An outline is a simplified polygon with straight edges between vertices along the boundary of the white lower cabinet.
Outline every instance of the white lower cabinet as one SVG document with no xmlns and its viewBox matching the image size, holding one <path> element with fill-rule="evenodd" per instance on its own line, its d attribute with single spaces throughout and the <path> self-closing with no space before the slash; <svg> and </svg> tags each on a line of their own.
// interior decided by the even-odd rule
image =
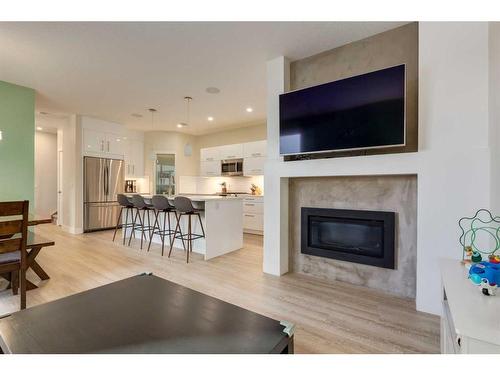
<svg viewBox="0 0 500 375">
<path fill-rule="evenodd" d="M 245 233 L 263 234 L 264 225 L 263 220 L 263 197 L 248 197 L 243 199 L 243 227 Z"/>
<path fill-rule="evenodd" d="M 200 164 L 200 172 L 201 176 L 220 176 L 221 174 L 221 162 L 219 161 L 202 161 Z"/>
</svg>

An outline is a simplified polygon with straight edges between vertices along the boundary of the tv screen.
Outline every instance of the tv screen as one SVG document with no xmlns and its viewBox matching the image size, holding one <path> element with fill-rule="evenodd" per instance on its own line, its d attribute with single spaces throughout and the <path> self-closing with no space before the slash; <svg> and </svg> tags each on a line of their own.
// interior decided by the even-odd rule
<svg viewBox="0 0 500 375">
<path fill-rule="evenodd" d="M 279 100 L 280 122 L 280 154 L 287 155 L 399 146 L 405 145 L 405 65 L 392 67 L 280 95 Z"/>
</svg>

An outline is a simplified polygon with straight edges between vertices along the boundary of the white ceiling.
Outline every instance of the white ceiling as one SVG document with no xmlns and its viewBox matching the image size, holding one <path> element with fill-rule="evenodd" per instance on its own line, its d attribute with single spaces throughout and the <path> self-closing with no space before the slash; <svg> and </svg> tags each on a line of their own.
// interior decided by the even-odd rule
<svg viewBox="0 0 500 375">
<path fill-rule="evenodd" d="M 177 130 L 176 123 L 185 121 L 186 111 L 183 96 L 193 96 L 190 125 L 180 131 L 198 134 L 221 128 L 242 126 L 264 120 L 266 116 L 266 61 L 282 55 L 294 60 L 309 56 L 405 24 L 401 22 L 254 22 L 120 23 L 116 22 L 94 23 L 79 22 L 75 23 L 14 23 L 0 22 L 0 80 L 34 88 L 37 92 L 37 110 L 52 113 L 76 113 L 89 115 L 124 124 L 129 128 L 152 130 L 151 117 L 147 109 L 152 107 L 158 110 L 154 120 L 154 130 Z M 209 85 L 221 89 L 220 94 L 209 94 L 204 91 Z M 144 118 L 131 117 L 132 112 L 142 114 Z M 211 123 L 207 121 L 207 116 L 213 116 L 216 120 Z M 251 114 L 244 110 L 249 106 L 255 109 Z"/>
</svg>

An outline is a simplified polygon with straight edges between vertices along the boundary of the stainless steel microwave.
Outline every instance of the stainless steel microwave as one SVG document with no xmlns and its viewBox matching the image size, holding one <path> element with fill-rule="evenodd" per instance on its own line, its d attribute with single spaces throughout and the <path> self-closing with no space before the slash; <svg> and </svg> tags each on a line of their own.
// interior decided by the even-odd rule
<svg viewBox="0 0 500 375">
<path fill-rule="evenodd" d="M 227 160 L 222 160 L 221 163 L 221 175 L 224 176 L 242 176 L 243 174 L 243 159 L 231 159 Z"/>
</svg>

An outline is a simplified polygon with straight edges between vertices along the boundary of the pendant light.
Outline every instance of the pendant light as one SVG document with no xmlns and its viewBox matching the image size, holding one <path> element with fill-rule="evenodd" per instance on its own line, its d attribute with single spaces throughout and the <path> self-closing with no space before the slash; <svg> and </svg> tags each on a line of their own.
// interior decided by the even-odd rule
<svg viewBox="0 0 500 375">
<path fill-rule="evenodd" d="M 179 128 L 182 128 L 188 126 L 190 123 L 190 104 L 193 99 L 192 97 L 186 96 L 184 99 L 186 103 L 186 122 L 181 122 L 177 124 L 178 129 Z"/>
<path fill-rule="evenodd" d="M 153 108 L 149 108 L 148 110 L 151 114 L 151 129 L 153 132 L 154 128 L 154 115 L 157 111 L 157 110 Z"/>
</svg>

